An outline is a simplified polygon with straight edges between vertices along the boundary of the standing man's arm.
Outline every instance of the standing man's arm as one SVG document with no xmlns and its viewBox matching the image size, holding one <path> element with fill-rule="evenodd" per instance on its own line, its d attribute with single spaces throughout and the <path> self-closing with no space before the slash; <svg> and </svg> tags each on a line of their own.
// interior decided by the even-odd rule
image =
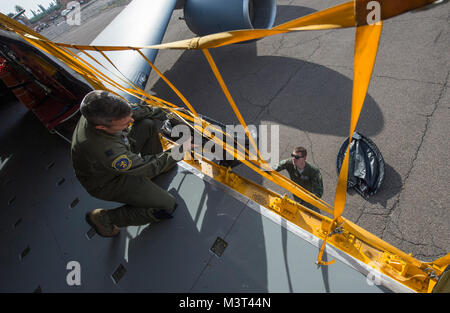
<svg viewBox="0 0 450 313">
<path fill-rule="evenodd" d="M 314 176 L 312 187 L 313 190 L 312 191 L 317 197 L 321 198 L 323 194 L 323 185 L 322 176 L 319 170 L 318 169 L 316 173 Z"/>
<path fill-rule="evenodd" d="M 287 160 L 282 160 L 279 164 L 275 170 L 275 171 L 279 172 L 279 171 L 287 169 L 288 163 L 288 162 L 292 161 L 289 159 L 285 159 Z"/>
<path fill-rule="evenodd" d="M 155 106 L 144 105 L 138 104 L 133 104 L 132 106 L 131 104 L 132 112 L 132 116 L 135 121 L 139 121 L 143 119 L 148 118 L 160 120 L 162 121 L 166 119 L 167 117 L 166 113 L 160 108 Z"/>
</svg>

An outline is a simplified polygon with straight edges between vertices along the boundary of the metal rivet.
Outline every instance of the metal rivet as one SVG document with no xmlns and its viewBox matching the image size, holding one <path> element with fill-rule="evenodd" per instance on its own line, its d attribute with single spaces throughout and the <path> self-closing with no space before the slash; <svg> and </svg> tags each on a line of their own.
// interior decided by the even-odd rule
<svg viewBox="0 0 450 313">
<path fill-rule="evenodd" d="M 79 199 L 77 198 L 76 198 L 71 202 L 70 207 L 73 208 L 79 203 Z"/>
<path fill-rule="evenodd" d="M 28 245 L 22 252 L 20 255 L 20 260 L 24 260 L 22 259 L 30 252 L 30 248 Z"/>
<path fill-rule="evenodd" d="M 20 223 L 22 222 L 22 218 L 19 218 L 14 225 L 14 228 L 17 228 Z"/>
<path fill-rule="evenodd" d="M 117 283 L 122 279 L 126 272 L 126 270 L 125 268 L 121 263 L 118 268 L 116 270 L 111 276 L 115 284 L 119 284 Z"/>
<path fill-rule="evenodd" d="M 94 237 L 96 233 L 95 229 L 93 228 L 91 228 L 86 234 L 86 235 L 89 240 L 93 238 L 91 237 Z"/>
<path fill-rule="evenodd" d="M 212 252 L 213 252 L 216 256 L 221 257 L 224 251 L 228 244 L 222 238 L 218 237 L 217 238 L 210 250 Z"/>
<path fill-rule="evenodd" d="M 16 196 L 13 196 L 8 202 L 8 206 L 9 206 L 16 200 Z"/>
</svg>

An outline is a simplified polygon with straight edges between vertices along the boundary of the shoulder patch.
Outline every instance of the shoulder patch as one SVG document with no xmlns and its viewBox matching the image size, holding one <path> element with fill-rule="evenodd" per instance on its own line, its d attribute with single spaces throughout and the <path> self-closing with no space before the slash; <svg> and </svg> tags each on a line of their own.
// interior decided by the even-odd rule
<svg viewBox="0 0 450 313">
<path fill-rule="evenodd" d="M 292 163 L 292 161 L 289 159 L 284 159 L 286 160 L 282 160 L 280 163 L 280 165 L 284 166 L 284 165 L 288 164 L 289 161 L 291 161 L 290 163 Z"/>
<path fill-rule="evenodd" d="M 126 155 L 122 155 L 118 157 L 113 161 L 112 166 L 115 169 L 121 171 L 125 171 L 131 168 L 132 164 L 132 162 Z"/>
</svg>

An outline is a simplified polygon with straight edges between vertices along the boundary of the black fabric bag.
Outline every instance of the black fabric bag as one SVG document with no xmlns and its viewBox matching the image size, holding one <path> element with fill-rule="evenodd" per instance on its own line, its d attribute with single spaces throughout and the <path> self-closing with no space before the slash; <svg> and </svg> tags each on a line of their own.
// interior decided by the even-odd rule
<svg viewBox="0 0 450 313">
<path fill-rule="evenodd" d="M 350 147 L 349 169 L 347 185 L 349 189 L 352 188 L 366 199 L 375 194 L 379 189 L 384 180 L 385 170 L 385 163 L 381 153 L 373 141 L 356 131 L 353 135 Z M 339 174 L 343 162 L 349 139 L 348 137 L 341 146 L 337 158 L 337 170 Z"/>
</svg>

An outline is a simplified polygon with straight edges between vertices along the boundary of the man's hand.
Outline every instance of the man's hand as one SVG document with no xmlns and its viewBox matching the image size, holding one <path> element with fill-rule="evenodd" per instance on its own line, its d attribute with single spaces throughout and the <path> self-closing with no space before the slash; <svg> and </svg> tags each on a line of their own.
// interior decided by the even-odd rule
<svg viewBox="0 0 450 313">
<path fill-rule="evenodd" d="M 181 119 L 173 112 L 170 111 L 166 113 L 166 120 L 167 118 L 170 122 L 172 126 L 174 126 L 183 123 Z M 173 110 L 187 114 L 189 114 L 189 111 L 184 108 L 174 108 Z"/>
<path fill-rule="evenodd" d="M 174 108 L 175 111 L 182 111 L 180 112 L 188 113 L 189 112 L 186 108 L 180 107 Z"/>
</svg>

